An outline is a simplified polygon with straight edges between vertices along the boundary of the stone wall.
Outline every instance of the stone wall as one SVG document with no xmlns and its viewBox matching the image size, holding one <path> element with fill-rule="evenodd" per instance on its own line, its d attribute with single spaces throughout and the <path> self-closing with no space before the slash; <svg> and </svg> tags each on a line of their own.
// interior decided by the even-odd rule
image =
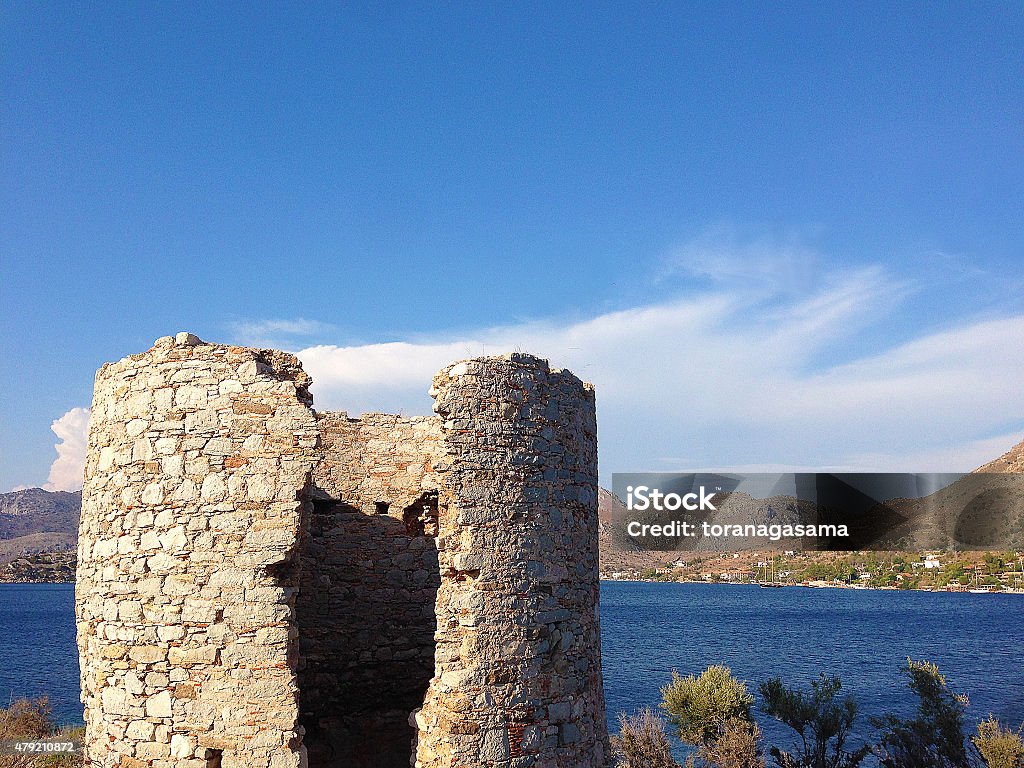
<svg viewBox="0 0 1024 768">
<path fill-rule="evenodd" d="M 295 358 L 279 353 L 203 344 L 191 335 L 161 338 L 149 352 L 104 366 L 97 375 L 91 419 L 79 542 L 76 605 L 89 764 L 106 768 L 207 768 L 283 768 L 302 764 L 303 752 L 297 726 L 295 586 L 284 578 L 296 550 L 305 488 L 314 465 L 318 433 L 304 374 Z"/>
<path fill-rule="evenodd" d="M 275 351 L 206 344 L 188 333 L 159 340 L 150 351 L 103 367 L 97 375 L 83 499 L 76 606 L 87 731 L 87 764 L 107 768 L 235 767 L 404 768 L 413 759 L 420 768 L 605 766 L 606 745 L 597 610 L 596 431 L 593 392 L 576 378 L 528 355 L 477 359 L 449 367 L 434 380 L 438 416 L 409 418 L 372 413 L 358 418 L 313 411 L 308 378 L 294 357 Z"/>
<path fill-rule="evenodd" d="M 547 362 L 526 354 L 461 362 L 445 369 L 434 380 L 435 409 L 443 419 L 447 465 L 441 474 L 439 556 L 441 583 L 438 593 L 436 669 L 422 710 L 418 714 L 417 768 L 507 767 L 526 768 L 598 768 L 605 765 L 607 744 L 597 609 L 599 591 L 596 422 L 593 390 L 566 371 L 548 369 Z"/>
</svg>

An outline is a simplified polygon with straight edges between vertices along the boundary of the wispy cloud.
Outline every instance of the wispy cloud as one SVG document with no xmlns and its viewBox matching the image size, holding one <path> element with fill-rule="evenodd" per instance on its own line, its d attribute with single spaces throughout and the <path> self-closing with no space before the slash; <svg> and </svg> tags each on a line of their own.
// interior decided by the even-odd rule
<svg viewBox="0 0 1024 768">
<path fill-rule="evenodd" d="M 50 468 L 48 482 L 42 487 L 51 491 L 74 491 L 82 488 L 87 442 L 88 425 L 90 412 L 88 408 L 78 407 L 71 409 L 52 423 L 51 428 L 59 439 L 55 447 L 58 456 Z"/>
<path fill-rule="evenodd" d="M 1024 424 L 1024 404 L 1015 393 L 1024 374 L 1024 359 L 1013 351 L 1024 347 L 1024 315 L 970 323 L 851 358 L 846 349 L 864 328 L 884 337 L 887 312 L 904 296 L 903 287 L 881 268 L 821 275 L 816 291 L 755 296 L 744 286 L 724 283 L 696 296 L 609 313 L 569 324 L 539 322 L 491 328 L 447 338 L 355 346 L 314 345 L 298 353 L 313 377 L 318 407 L 358 412 L 370 410 L 429 413 L 428 389 L 432 373 L 454 359 L 519 349 L 541 355 L 597 385 L 603 481 L 610 471 L 738 466 L 949 471 L 968 470 L 1008 449 Z"/>
<path fill-rule="evenodd" d="M 239 319 L 228 322 L 227 326 L 234 342 L 243 345 L 261 347 L 271 347 L 291 349 L 298 345 L 308 344 L 313 337 L 318 337 L 333 331 L 333 326 L 319 321 L 302 318 L 290 319 Z"/>
<path fill-rule="evenodd" d="M 662 282 L 680 275 L 699 278 L 716 285 L 727 286 L 732 291 L 740 290 L 761 295 L 789 295 L 816 290 L 825 276 L 822 256 L 800 236 L 794 235 L 779 237 L 742 238 L 731 226 L 721 225 L 709 229 L 698 237 L 674 249 L 664 257 L 657 279 Z"/>
</svg>

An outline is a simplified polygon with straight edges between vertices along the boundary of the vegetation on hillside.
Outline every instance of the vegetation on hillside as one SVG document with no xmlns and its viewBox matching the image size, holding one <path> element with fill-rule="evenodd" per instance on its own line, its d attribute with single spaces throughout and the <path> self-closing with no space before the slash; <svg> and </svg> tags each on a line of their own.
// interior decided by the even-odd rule
<svg viewBox="0 0 1024 768">
<path fill-rule="evenodd" d="M 72 552 L 53 552 L 27 555 L 15 558 L 5 564 L 0 564 L 0 582 L 29 583 L 69 583 L 75 581 L 76 554 Z"/>
<path fill-rule="evenodd" d="M 735 557 L 729 554 L 690 554 L 686 558 L 656 567 L 647 566 L 625 576 L 647 580 L 748 583 L 771 580 L 790 585 L 811 584 L 845 585 L 889 589 L 950 589 L 987 588 L 994 591 L 1024 589 L 1024 552 L 953 552 L 922 554 L 902 552 L 865 551 L 847 553 L 839 552 L 744 553 Z"/>
</svg>

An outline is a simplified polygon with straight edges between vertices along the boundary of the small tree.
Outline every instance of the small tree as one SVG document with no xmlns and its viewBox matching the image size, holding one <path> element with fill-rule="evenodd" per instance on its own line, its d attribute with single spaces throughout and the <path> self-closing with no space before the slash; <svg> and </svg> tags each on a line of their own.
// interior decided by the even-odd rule
<svg viewBox="0 0 1024 768">
<path fill-rule="evenodd" d="M 669 714 L 669 720 L 676 728 L 680 739 L 685 743 L 697 745 L 716 741 L 724 724 L 731 717 L 750 722 L 750 709 L 754 700 L 748 691 L 745 683 L 733 677 L 728 667 L 715 665 L 708 668 L 698 676 L 681 676 L 673 669 L 671 682 L 661 690 L 663 700 L 661 705 Z"/>
<path fill-rule="evenodd" d="M 786 687 L 777 676 L 760 685 L 764 711 L 793 729 L 800 736 L 801 744 L 795 755 L 785 752 L 776 747 L 771 747 L 770 754 L 780 768 L 856 768 L 870 752 L 870 747 L 864 745 L 851 753 L 843 749 L 856 717 L 857 707 L 851 695 L 837 701 L 837 695 L 842 688 L 841 679 L 822 673 L 818 680 L 812 681 L 810 693 Z"/>
<path fill-rule="evenodd" d="M 971 739 L 981 756 L 986 768 L 1024 768 L 1024 739 L 1022 735 L 1023 726 L 1016 731 L 1003 727 L 991 714 L 988 719 L 979 723 L 976 736 Z"/>
<path fill-rule="evenodd" d="M 936 665 L 925 661 L 915 661 L 908 659 L 901 671 L 908 679 L 908 684 L 918 699 L 917 716 L 905 720 L 891 714 L 880 718 L 872 718 L 873 725 L 880 729 L 880 740 L 875 750 L 881 766 L 885 768 L 970 768 L 970 761 L 963 731 L 963 718 L 968 699 L 951 691 Z"/>
<path fill-rule="evenodd" d="M 646 708 L 633 715 L 619 714 L 620 734 L 611 738 L 612 751 L 618 760 L 617 768 L 680 768 L 679 764 L 673 759 L 664 721 L 651 708 Z"/>
<path fill-rule="evenodd" d="M 744 682 L 737 680 L 726 666 L 711 666 L 698 676 L 683 677 L 673 670 L 671 682 L 662 689 L 663 700 L 661 705 L 669 714 L 669 720 L 674 725 L 681 740 L 698 747 L 698 751 L 687 760 L 687 768 L 763 768 L 760 745 L 760 731 L 751 719 L 750 710 L 754 700 Z"/>
</svg>

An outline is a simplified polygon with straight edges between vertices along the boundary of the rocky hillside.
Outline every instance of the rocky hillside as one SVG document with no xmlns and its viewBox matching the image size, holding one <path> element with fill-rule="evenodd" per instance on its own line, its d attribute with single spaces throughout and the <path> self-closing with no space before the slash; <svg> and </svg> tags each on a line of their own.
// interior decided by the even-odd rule
<svg viewBox="0 0 1024 768">
<path fill-rule="evenodd" d="M 52 532 L 77 533 L 81 503 L 81 492 L 52 492 L 37 488 L 0 494 L 0 539 L 10 539 L 35 533 Z"/>
<path fill-rule="evenodd" d="M 37 488 L 0 494 L 0 580 L 11 580 L 10 566 L 17 561 L 51 553 L 65 553 L 75 551 L 81 502 L 81 492 L 52 492 Z"/>
<path fill-rule="evenodd" d="M 914 500 L 897 499 L 888 504 L 907 519 L 907 523 L 894 533 L 896 537 L 892 543 L 902 549 L 945 549 L 955 540 L 962 546 L 975 549 L 1024 549 L 1024 441 L 997 459 L 984 465 L 965 477 L 930 495 Z"/>
<path fill-rule="evenodd" d="M 70 583 L 74 581 L 76 562 L 76 554 L 72 551 L 24 555 L 17 557 L 0 567 L 0 582 L 35 583 Z"/>
<path fill-rule="evenodd" d="M 975 470 L 979 473 L 989 472 L 1012 473 L 1024 473 L 1024 441 L 1011 448 L 1007 453 Z"/>
</svg>

